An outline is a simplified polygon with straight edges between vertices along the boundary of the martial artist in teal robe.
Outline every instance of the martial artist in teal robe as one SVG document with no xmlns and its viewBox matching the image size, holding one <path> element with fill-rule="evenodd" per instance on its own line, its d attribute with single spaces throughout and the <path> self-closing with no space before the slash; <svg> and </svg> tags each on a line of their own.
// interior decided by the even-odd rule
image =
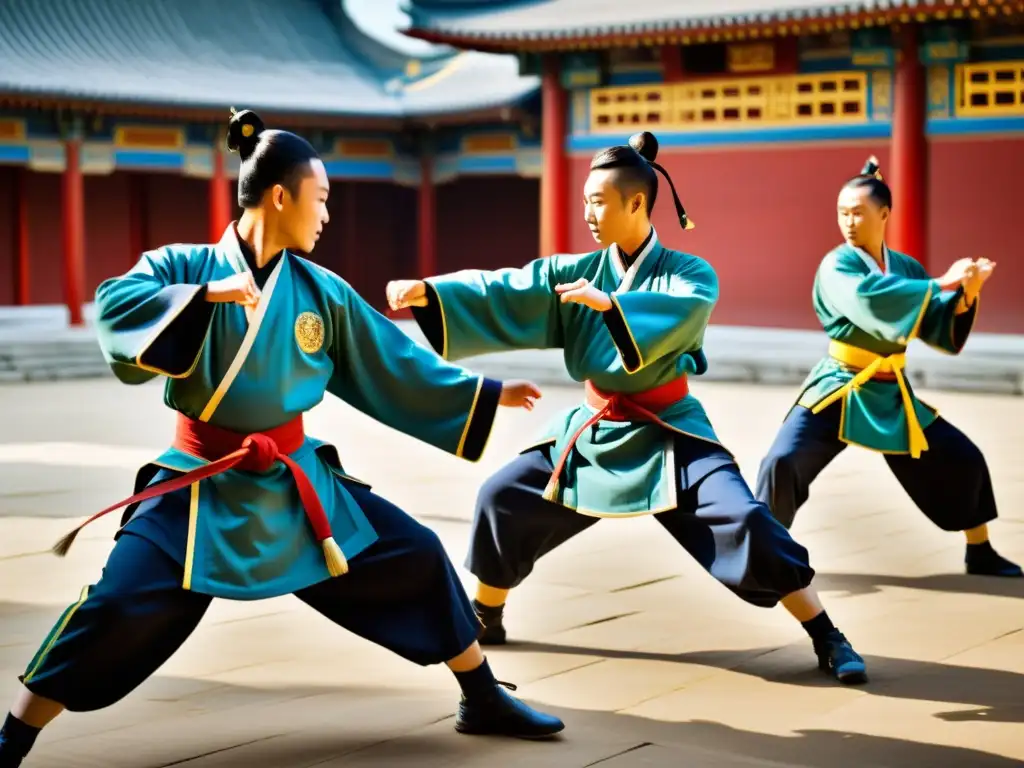
<svg viewBox="0 0 1024 768">
<path fill-rule="evenodd" d="M 466 566 L 488 587 L 511 589 L 526 578 L 540 557 L 602 518 L 653 515 L 713 575 L 742 598 L 756 605 L 773 606 L 783 597 L 808 586 L 813 576 L 805 548 L 796 543 L 751 495 L 730 452 L 721 443 L 697 397 L 687 393 L 675 402 L 661 404 L 650 418 L 603 419 L 579 433 L 595 413 L 586 401 L 557 416 L 533 444 L 484 484 L 478 500 Z M 718 297 L 718 277 L 706 260 L 662 246 L 653 230 L 636 254 L 622 254 L 616 245 L 594 252 L 537 259 L 522 268 L 491 271 L 464 271 L 428 279 L 428 304 L 412 310 L 427 339 L 445 359 L 456 360 L 479 354 L 530 348 L 561 348 L 569 375 L 609 395 L 643 399 L 644 393 L 705 372 L 709 365 L 702 348 L 705 330 Z M 613 307 L 604 313 L 560 300 L 554 286 L 582 279 L 610 295 Z M 563 471 L 552 473 L 568 447 Z"/>
<path fill-rule="evenodd" d="M 311 478 L 350 570 L 333 578 L 305 515 L 290 471 L 279 462 L 263 473 L 235 469 L 131 508 L 100 581 L 83 589 L 78 600 L 64 612 L 21 678 L 30 691 L 76 710 L 94 710 L 119 700 L 158 668 L 194 630 L 213 597 L 249 600 L 293 593 L 335 622 L 419 664 L 441 663 L 462 653 L 475 641 L 480 625 L 436 534 L 371 492 L 368 484 L 347 475 L 332 444 L 309 436 L 290 457 Z M 171 245 L 146 253 L 129 273 L 103 282 L 95 293 L 100 346 L 119 380 L 136 384 L 165 375 L 164 403 L 185 416 L 242 434 L 263 432 L 303 414 L 331 393 L 384 424 L 469 461 L 478 459 L 489 436 L 502 385 L 437 359 L 364 302 L 339 276 L 285 251 L 261 269 L 232 226 L 217 245 Z M 250 269 L 263 293 L 255 311 L 233 304 L 204 301 L 206 283 Z M 185 473 L 205 461 L 172 447 L 140 470 L 136 489 Z"/>
<path fill-rule="evenodd" d="M 844 243 L 827 254 L 816 272 L 812 296 L 814 309 L 830 342 L 829 353 L 810 373 L 760 468 L 756 494 L 788 529 L 793 523 L 797 510 L 807 501 L 813 480 L 848 445 L 857 445 L 881 453 L 901 485 L 923 513 L 938 527 L 948 531 L 969 530 L 997 518 L 996 504 L 986 460 L 976 445 L 917 396 L 904 369 L 906 348 L 915 338 L 946 354 L 958 354 L 965 345 L 978 313 L 980 297 L 964 312 L 955 312 L 964 290 L 944 291 L 914 258 L 883 246 L 883 266 L 861 249 Z M 1020 569 L 1007 561 L 990 557 L 989 548 L 967 568 L 973 572 L 1020 576 Z"/>
</svg>

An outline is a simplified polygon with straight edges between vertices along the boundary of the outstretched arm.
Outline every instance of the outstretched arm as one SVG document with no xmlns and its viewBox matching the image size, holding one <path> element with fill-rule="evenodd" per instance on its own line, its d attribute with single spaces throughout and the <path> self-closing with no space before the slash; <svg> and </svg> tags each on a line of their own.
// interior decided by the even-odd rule
<svg viewBox="0 0 1024 768">
<path fill-rule="evenodd" d="M 415 342 L 393 323 L 370 306 L 346 284 L 341 283 L 340 299 L 335 310 L 333 339 L 330 352 L 336 368 L 327 389 L 377 421 L 461 458 L 474 462 L 480 458 L 489 437 L 498 405 L 532 408 L 534 399 L 540 396 L 539 390 L 527 382 L 501 382 L 478 375 L 443 360 Z"/>
<path fill-rule="evenodd" d="M 480 354 L 521 349 L 558 348 L 563 343 L 557 302 L 553 292 L 552 259 L 536 259 L 522 268 L 489 271 L 465 270 L 420 281 L 395 281 L 387 286 L 389 304 L 393 310 L 411 307 L 416 321 L 435 351 L 447 360 L 456 360 Z"/>
</svg>

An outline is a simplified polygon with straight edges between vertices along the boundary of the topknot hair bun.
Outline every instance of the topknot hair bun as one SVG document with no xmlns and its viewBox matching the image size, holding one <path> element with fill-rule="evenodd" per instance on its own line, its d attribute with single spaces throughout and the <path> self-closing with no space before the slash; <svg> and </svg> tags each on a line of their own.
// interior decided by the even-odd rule
<svg viewBox="0 0 1024 768">
<path fill-rule="evenodd" d="M 860 175 L 874 177 L 879 180 L 882 180 L 879 164 L 877 157 L 871 156 L 864 165 Z"/>
<path fill-rule="evenodd" d="M 258 143 L 260 135 L 264 130 L 264 124 L 258 115 L 250 110 L 243 110 L 236 113 L 233 109 L 228 128 L 227 145 L 229 150 L 238 152 L 243 161 L 250 157 Z"/>
<path fill-rule="evenodd" d="M 656 137 L 651 133 L 647 131 L 643 131 L 635 134 L 629 138 L 629 146 L 631 147 L 649 162 L 653 163 L 656 159 L 659 147 Z"/>
</svg>

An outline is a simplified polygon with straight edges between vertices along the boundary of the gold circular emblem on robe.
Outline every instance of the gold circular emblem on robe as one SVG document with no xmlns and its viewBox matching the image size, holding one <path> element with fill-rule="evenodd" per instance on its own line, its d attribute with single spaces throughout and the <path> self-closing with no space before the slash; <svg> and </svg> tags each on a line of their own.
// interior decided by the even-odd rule
<svg viewBox="0 0 1024 768">
<path fill-rule="evenodd" d="M 320 316 L 313 312 L 306 311 L 300 314 L 296 320 L 294 330 L 297 343 L 302 351 L 311 354 L 317 352 L 322 348 L 324 341 L 324 324 Z"/>
</svg>

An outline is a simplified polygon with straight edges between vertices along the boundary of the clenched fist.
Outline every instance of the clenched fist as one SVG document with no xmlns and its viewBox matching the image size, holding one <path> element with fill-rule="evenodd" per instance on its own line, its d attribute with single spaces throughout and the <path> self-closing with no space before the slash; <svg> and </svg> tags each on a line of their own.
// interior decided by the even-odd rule
<svg viewBox="0 0 1024 768">
<path fill-rule="evenodd" d="M 207 283 L 206 301 L 217 303 L 236 303 L 248 307 L 255 307 L 259 300 L 261 293 L 255 282 L 252 273 L 248 271 Z"/>
<path fill-rule="evenodd" d="M 386 296 L 390 309 L 395 311 L 409 307 L 424 307 L 428 304 L 425 282 L 420 280 L 400 280 L 389 282 L 386 287 Z"/>
<path fill-rule="evenodd" d="M 541 392 L 537 386 L 531 382 L 519 380 L 510 380 L 503 383 L 499 402 L 499 406 L 510 407 L 520 407 L 531 411 L 534 407 L 534 401 L 542 396 Z"/>
</svg>

